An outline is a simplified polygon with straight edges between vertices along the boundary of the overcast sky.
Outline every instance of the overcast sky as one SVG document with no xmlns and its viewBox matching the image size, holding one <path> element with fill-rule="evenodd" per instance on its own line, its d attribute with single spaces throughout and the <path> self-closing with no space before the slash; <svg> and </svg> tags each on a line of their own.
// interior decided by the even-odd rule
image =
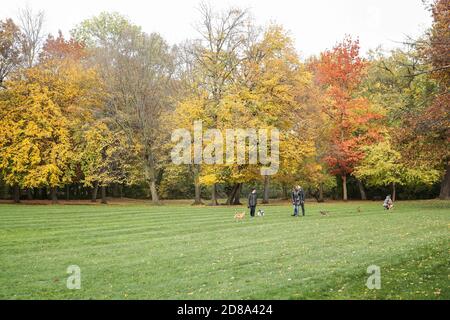
<svg viewBox="0 0 450 320">
<path fill-rule="evenodd" d="M 421 0 L 219 0 L 211 0 L 212 5 L 217 8 L 225 8 L 232 5 L 250 9 L 254 17 L 259 24 L 274 22 L 281 24 L 291 33 L 303 57 L 318 53 L 332 46 L 346 34 L 359 37 L 363 51 L 382 45 L 386 49 L 396 47 L 407 35 L 415 37 L 424 32 L 432 24 L 429 12 L 425 10 Z M 66 35 L 78 22 L 104 11 L 116 11 L 126 16 L 133 22 L 141 26 L 145 32 L 158 32 L 171 44 L 179 43 L 185 39 L 197 37 L 193 25 L 199 16 L 197 8 L 200 0 L 42 0 L 0 0 L 0 19 L 17 16 L 17 8 L 28 5 L 34 10 L 44 10 L 46 15 L 45 31 L 56 34 L 59 28 Z"/>
</svg>

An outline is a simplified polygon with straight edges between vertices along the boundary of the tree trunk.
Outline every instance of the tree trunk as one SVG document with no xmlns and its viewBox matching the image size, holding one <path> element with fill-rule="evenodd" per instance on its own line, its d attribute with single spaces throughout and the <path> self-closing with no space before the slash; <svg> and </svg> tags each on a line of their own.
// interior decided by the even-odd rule
<svg viewBox="0 0 450 320">
<path fill-rule="evenodd" d="M 42 195 L 41 199 L 46 200 L 50 199 L 49 198 L 48 192 L 48 188 L 46 187 L 45 187 L 41 189 L 42 191 Z"/>
<path fill-rule="evenodd" d="M 319 195 L 318 202 L 320 203 L 324 202 L 323 187 L 323 183 L 320 183 L 319 186 Z"/>
<path fill-rule="evenodd" d="M 78 199 L 78 186 L 77 184 L 73 184 L 72 187 L 72 195 L 73 199 Z"/>
<path fill-rule="evenodd" d="M 361 200 L 367 200 L 367 198 L 364 187 L 363 182 L 358 179 L 357 178 L 357 182 L 361 197 Z"/>
<path fill-rule="evenodd" d="M 5 183 L 3 193 L 3 197 L 1 198 L 5 199 L 9 199 L 9 195 L 10 187 L 7 183 L 6 185 Z"/>
<path fill-rule="evenodd" d="M 52 203 L 55 203 L 53 204 L 57 203 L 57 187 L 51 187 L 51 197 Z"/>
<path fill-rule="evenodd" d="M 264 204 L 268 204 L 269 202 L 269 188 L 270 176 L 266 175 L 264 177 L 264 184 L 263 199 L 262 203 Z"/>
<path fill-rule="evenodd" d="M 150 181 L 150 190 L 152 201 L 153 203 L 158 204 L 159 204 L 159 197 L 157 191 L 156 184 L 155 180 L 151 180 L 153 181 Z"/>
<path fill-rule="evenodd" d="M 147 152 L 146 159 L 146 175 L 148 180 L 151 198 L 153 203 L 155 204 L 159 204 L 159 198 L 156 183 L 157 179 L 155 178 L 157 177 L 155 169 L 155 163 L 151 152 Z"/>
<path fill-rule="evenodd" d="M 27 188 L 27 199 L 29 200 L 33 200 L 33 189 L 31 188 Z"/>
<path fill-rule="evenodd" d="M 348 200 L 347 193 L 347 177 L 345 174 L 343 177 L 342 175 L 342 179 L 343 195 L 343 200 L 346 201 Z"/>
<path fill-rule="evenodd" d="M 217 206 L 218 204 L 217 195 L 216 184 L 213 184 L 211 187 L 211 201 L 210 205 L 213 206 Z"/>
<path fill-rule="evenodd" d="M 66 185 L 66 200 L 69 201 L 70 199 L 70 185 Z"/>
<path fill-rule="evenodd" d="M 39 199 L 43 199 L 43 188 L 39 188 L 37 191 L 36 197 Z"/>
<path fill-rule="evenodd" d="M 439 198 L 443 200 L 450 199 L 450 166 L 449 162 L 446 166 L 446 170 L 445 174 L 441 183 L 441 186 Z"/>
<path fill-rule="evenodd" d="M 102 185 L 101 188 L 101 203 L 103 204 L 107 204 L 106 193 L 106 186 Z"/>
<path fill-rule="evenodd" d="M 72 198 L 74 199 L 78 199 L 77 184 L 73 184 L 72 187 Z"/>
<path fill-rule="evenodd" d="M 289 198 L 287 185 L 284 183 L 283 182 L 282 187 L 283 200 L 288 200 Z"/>
<path fill-rule="evenodd" d="M 13 199 L 15 203 L 20 203 L 20 188 L 18 184 L 15 184 L 13 187 Z"/>
<path fill-rule="evenodd" d="M 233 205 L 241 205 L 240 198 L 241 191 L 243 183 L 239 183 L 236 190 L 234 197 Z"/>
<path fill-rule="evenodd" d="M 237 183 L 233 185 L 232 189 L 228 195 L 226 203 L 228 205 L 232 205 L 234 202 L 235 196 L 236 198 L 236 193 L 238 189 L 239 183 L 238 185 Z"/>
<path fill-rule="evenodd" d="M 396 185 L 394 181 L 392 184 L 392 198 L 391 198 L 394 203 L 396 199 Z"/>
<path fill-rule="evenodd" d="M 119 197 L 119 190 L 118 185 L 117 183 L 113 183 L 112 188 L 112 197 L 117 198 Z"/>
<path fill-rule="evenodd" d="M 199 180 L 199 170 L 198 165 L 194 165 L 193 167 L 194 181 L 195 197 L 193 205 L 201 205 L 203 204 L 201 200 L 201 188 Z"/>
<path fill-rule="evenodd" d="M 91 202 L 96 202 L 97 200 L 98 186 L 98 182 L 94 182 L 94 185 L 92 189 L 91 198 Z"/>
<path fill-rule="evenodd" d="M 195 181 L 195 197 L 193 205 L 201 205 L 203 204 L 201 200 L 201 187 L 199 183 L 198 184 L 198 180 L 196 183 Z"/>
</svg>

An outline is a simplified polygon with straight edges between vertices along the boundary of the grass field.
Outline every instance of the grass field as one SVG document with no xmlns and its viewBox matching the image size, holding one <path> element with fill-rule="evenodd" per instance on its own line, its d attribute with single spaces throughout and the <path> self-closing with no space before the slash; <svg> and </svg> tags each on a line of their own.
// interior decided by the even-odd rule
<svg viewBox="0 0 450 320">
<path fill-rule="evenodd" d="M 233 222 L 234 207 L 195 207 L 184 205 L 149 206 L 145 205 L 96 205 L 0 205 L 0 299 L 348 299 L 450 299 L 449 282 L 449 244 L 450 202 L 434 201 L 397 202 L 394 212 L 386 213 L 378 202 L 307 203 L 307 217 L 291 218 L 291 207 L 286 205 L 266 206 L 266 217 L 250 219 L 247 215 L 244 222 Z M 381 267 L 381 290 L 370 290 L 366 287 L 367 269 L 371 264 Z M 81 290 L 66 289 L 68 265 L 78 265 L 81 269 Z M 320 216 L 319 210 L 329 210 L 328 216 Z"/>
</svg>

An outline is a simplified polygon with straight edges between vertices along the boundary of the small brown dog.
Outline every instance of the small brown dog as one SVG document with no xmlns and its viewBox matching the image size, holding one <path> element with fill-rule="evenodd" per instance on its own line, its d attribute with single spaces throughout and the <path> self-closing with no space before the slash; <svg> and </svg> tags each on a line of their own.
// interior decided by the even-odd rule
<svg viewBox="0 0 450 320">
<path fill-rule="evenodd" d="M 242 213 L 235 213 L 234 217 L 235 221 L 243 220 L 245 216 L 245 212 L 240 212 Z"/>
</svg>

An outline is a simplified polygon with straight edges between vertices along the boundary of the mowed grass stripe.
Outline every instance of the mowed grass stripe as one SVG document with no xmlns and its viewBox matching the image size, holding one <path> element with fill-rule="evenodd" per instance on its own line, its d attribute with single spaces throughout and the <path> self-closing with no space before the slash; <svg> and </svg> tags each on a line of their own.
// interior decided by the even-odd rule
<svg viewBox="0 0 450 320">
<path fill-rule="evenodd" d="M 130 233 L 134 236 L 142 234 L 150 236 L 157 235 L 164 238 L 165 234 L 169 236 L 174 232 L 175 234 L 190 233 L 194 229 L 201 229 L 201 232 L 214 232 L 220 229 L 222 231 L 228 228 L 235 229 L 235 223 L 225 223 L 220 221 L 212 223 L 208 220 L 194 226 L 192 224 L 184 223 L 180 223 L 175 227 L 171 225 L 146 225 L 139 227 L 124 227 L 120 225 L 109 226 L 93 228 L 87 228 L 83 227 L 79 229 L 70 226 L 71 234 L 78 234 L 78 238 L 88 240 L 93 237 L 108 239 L 108 235 L 115 239 L 120 239 L 120 235 L 128 236 Z M 45 235 L 38 237 L 29 236 L 24 241 L 33 242 L 47 240 L 51 241 L 52 238 L 57 238 L 62 235 L 67 235 L 67 231 L 60 231 L 56 232 L 45 232 Z M 285 223 L 284 221 L 275 223 L 274 225 L 279 225 Z M 17 235 L 11 234 L 8 237 L 13 237 Z M 318 218 L 324 221 L 325 218 Z"/>
<path fill-rule="evenodd" d="M 163 235 L 167 230 L 170 234 L 173 232 L 177 234 L 180 232 L 191 232 L 193 226 L 187 222 L 180 222 L 178 227 L 174 227 L 168 224 L 164 225 L 159 225 L 156 227 L 148 224 L 142 227 L 123 228 L 123 227 L 115 225 L 117 228 L 108 227 L 108 226 L 97 228 L 83 228 L 78 230 L 71 225 L 71 234 L 79 234 L 79 239 L 89 239 L 89 236 L 101 237 L 103 238 L 109 234 L 115 238 L 120 237 L 120 234 L 128 235 L 129 234 L 135 235 L 143 233 L 147 235 L 154 235 L 152 234 Z M 214 231 L 218 229 L 223 229 L 223 223 L 219 222 L 211 223 L 209 219 L 195 226 L 197 228 L 201 228 L 201 232 Z M 64 234 L 68 235 L 66 231 L 46 233 L 44 234 L 46 235 L 39 238 L 34 237 L 30 237 L 24 241 L 34 242 L 48 239 L 50 240 Z M 226 224 L 226 226 L 234 229 L 236 222 Z M 280 222 L 276 224 L 282 224 L 286 222 Z M 10 237 L 16 236 L 13 233 Z M 203 227 L 207 224 L 207 228 Z M 323 220 L 325 218 L 319 218 Z M 280 220 L 279 216 L 277 219 Z M 291 218 L 289 218 L 290 222 Z"/>
<path fill-rule="evenodd" d="M 92 251 L 93 251 L 108 247 L 112 245 L 116 253 L 121 248 L 127 250 L 131 244 L 136 248 L 140 246 L 146 247 L 149 242 L 157 245 L 158 249 L 165 249 L 164 243 L 160 244 L 156 243 L 158 240 L 165 241 L 165 239 L 154 239 L 148 239 L 136 241 L 132 241 L 132 243 L 126 243 L 118 241 L 113 245 L 109 243 L 104 245 L 98 244 L 98 243 L 93 246 L 84 246 L 85 251 L 92 247 Z M 189 246 L 193 248 L 194 252 L 196 247 L 199 243 L 203 241 L 208 240 L 212 247 L 214 248 L 214 238 L 203 238 L 197 239 L 193 241 L 190 238 Z M 266 242 L 271 242 L 275 240 L 275 238 L 267 238 L 267 234 L 268 233 L 264 232 L 266 240 L 258 240 L 256 244 L 264 246 Z M 176 241 L 186 242 L 186 237 L 179 235 L 169 243 L 177 242 Z M 323 246 L 328 246 L 332 244 L 328 242 L 328 238 L 316 242 L 319 243 Z M 225 248 L 224 244 L 227 240 L 226 236 L 225 238 L 220 240 L 222 243 L 222 247 L 217 247 L 218 249 Z M 348 238 L 355 237 L 351 235 L 343 238 L 344 243 L 346 243 Z M 61 254 L 67 254 L 69 253 L 60 250 L 56 253 Z M 245 238 L 245 234 L 241 235 L 244 241 L 248 241 L 250 240 Z M 315 241 L 319 239 L 312 238 L 311 240 Z M 306 232 L 304 236 L 309 236 Z M 388 233 L 389 229 L 385 231 Z M 139 250 L 137 254 L 139 257 Z M 346 232 L 343 229 L 342 232 Z M 183 250 L 186 252 L 186 249 Z M 46 248 L 47 250 L 50 248 Z"/>
<path fill-rule="evenodd" d="M 210 209 L 210 213 L 201 212 L 197 215 L 191 212 L 176 211 L 172 211 L 165 213 L 157 213 L 145 211 L 141 212 L 136 211 L 132 213 L 124 214 L 120 211 L 116 212 L 110 212 L 93 216 L 87 216 L 82 219 L 78 217 L 71 217 L 74 215 L 68 214 L 63 217 L 55 218 L 50 214 L 51 219 L 46 219 L 46 225 L 41 227 L 46 229 L 48 224 L 53 227 L 64 226 L 71 222 L 81 225 L 96 222 L 106 225 L 123 222 L 146 222 L 150 221 L 157 224 L 162 220 L 167 223 L 173 221 L 187 221 L 183 219 L 189 217 L 189 221 L 194 222 L 203 220 L 207 221 L 212 219 L 216 220 L 221 217 L 223 221 L 232 220 L 232 213 L 231 209 L 226 210 L 222 209 Z M 37 228 L 36 224 L 49 216 L 48 213 L 46 216 L 31 220 L 26 224 L 16 219 L 9 221 L 2 220 L 2 222 L 13 222 L 9 225 L 4 223 L 4 227 L 30 227 Z M 273 217 L 273 214 L 283 214 L 287 215 L 291 213 L 290 209 L 285 207 L 283 209 L 279 209 L 271 213 L 271 215 L 266 215 L 265 219 Z M 340 214 L 344 213 L 351 214 L 348 210 L 337 211 L 333 211 L 329 211 L 331 217 L 335 214 Z M 319 209 L 308 210 L 308 216 L 319 214 Z M 379 213 L 379 209 L 375 208 L 367 212 Z M 228 216 L 218 216 L 223 214 L 228 212 Z M 114 216 L 114 219 L 109 218 Z"/>
<path fill-rule="evenodd" d="M 120 233 L 115 234 L 111 230 L 111 236 L 105 237 L 106 234 L 99 233 L 91 236 L 101 237 L 103 241 L 108 241 L 114 239 L 119 242 L 122 237 L 120 235 L 122 234 L 128 237 L 129 231 L 132 235 L 134 237 L 141 235 L 150 236 L 158 235 L 160 239 L 165 239 L 165 230 L 154 230 L 153 228 L 143 227 L 131 229 L 129 228 L 123 229 L 119 229 Z M 209 226 L 209 228 L 202 228 L 201 233 L 210 232 L 215 232 L 220 230 L 223 231 L 226 229 L 216 227 L 221 226 L 221 225 L 214 224 Z M 185 225 L 179 228 L 174 228 L 170 231 L 175 231 L 174 233 L 178 236 L 184 232 L 189 232 L 189 225 Z M 50 239 L 45 237 L 38 239 L 34 238 L 28 240 L 31 242 L 34 242 L 45 239 L 50 240 L 55 235 L 49 235 Z M 86 239 L 86 241 L 90 241 L 87 234 L 83 233 L 79 238 L 82 239 Z M 235 228 L 234 226 L 230 226 L 231 230 Z M 154 236 L 152 239 L 156 240 Z M 282 222 L 278 224 L 285 223 Z"/>
</svg>

